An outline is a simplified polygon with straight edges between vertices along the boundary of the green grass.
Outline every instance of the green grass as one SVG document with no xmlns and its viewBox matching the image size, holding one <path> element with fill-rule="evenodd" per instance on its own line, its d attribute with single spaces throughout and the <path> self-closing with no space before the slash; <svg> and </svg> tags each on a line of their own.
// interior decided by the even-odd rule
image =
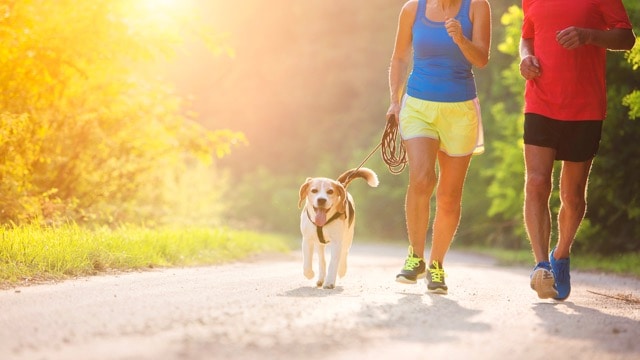
<svg viewBox="0 0 640 360">
<path fill-rule="evenodd" d="M 93 275 L 110 271 L 127 271 L 161 267 L 211 265 L 244 259 L 255 255 L 267 253 L 285 253 L 297 247 L 292 236 L 259 233 L 221 228 L 184 227 L 152 229 L 134 226 L 125 226 L 115 229 L 103 228 L 91 230 L 71 224 L 53 228 L 45 228 L 35 225 L 0 227 L 0 288 L 22 283 L 60 280 L 73 277 Z M 640 253 L 631 253 L 610 257 L 605 257 L 580 253 L 573 255 L 571 261 L 572 269 L 587 271 L 598 271 L 640 277 Z M 499 265 L 534 266 L 530 250 L 516 251 L 492 248 L 471 247 L 458 249 L 487 255 L 497 259 Z"/>
<path fill-rule="evenodd" d="M 54 228 L 45 228 L 34 225 L 17 226 L 0 228 L 0 285 L 8 285 L 28 281 L 60 280 L 71 277 L 91 275 L 107 271 L 123 271 L 159 267 L 206 265 L 217 264 L 242 259 L 257 254 L 286 252 L 290 250 L 290 240 L 283 236 L 225 229 L 197 228 L 171 228 L 153 229 L 131 226 L 124 226 L 115 230 L 106 228 L 90 230 L 71 224 Z"/>
<path fill-rule="evenodd" d="M 629 253 L 606 257 L 604 256 L 585 253 L 574 253 L 571 257 L 571 268 L 576 270 L 604 272 L 636 277 L 640 277 L 640 253 Z M 531 250 L 510 250 L 491 248 L 472 247 L 465 250 L 467 250 L 491 256 L 497 260 L 498 264 L 508 266 L 518 265 L 529 266 L 534 266 Z"/>
</svg>

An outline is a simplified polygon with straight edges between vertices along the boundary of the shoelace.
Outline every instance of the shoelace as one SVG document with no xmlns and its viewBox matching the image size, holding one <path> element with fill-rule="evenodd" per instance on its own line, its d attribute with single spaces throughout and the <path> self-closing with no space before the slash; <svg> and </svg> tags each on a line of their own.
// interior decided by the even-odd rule
<svg viewBox="0 0 640 360">
<path fill-rule="evenodd" d="M 406 260 L 405 262 L 404 269 L 407 270 L 412 270 L 419 266 L 420 260 L 422 259 L 410 255 Z"/>
<path fill-rule="evenodd" d="M 431 276 L 432 282 L 442 282 L 444 281 L 445 273 L 443 269 L 439 267 L 439 265 L 437 261 L 433 261 L 432 266 L 434 267 L 429 269 L 429 272 Z"/>
</svg>

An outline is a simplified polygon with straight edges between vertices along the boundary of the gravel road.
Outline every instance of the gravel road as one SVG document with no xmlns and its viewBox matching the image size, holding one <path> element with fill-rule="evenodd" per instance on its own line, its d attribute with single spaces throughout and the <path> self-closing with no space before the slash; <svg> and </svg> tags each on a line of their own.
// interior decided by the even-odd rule
<svg viewBox="0 0 640 360">
<path fill-rule="evenodd" d="M 619 359 L 640 359 L 640 304 L 603 295 L 640 297 L 640 280 L 592 273 L 572 272 L 573 292 L 566 302 L 538 299 L 528 284 L 529 268 L 497 267 L 490 259 L 451 251 L 445 264 L 449 295 L 426 295 L 426 284 L 406 285 L 395 283 L 394 278 L 404 259 L 406 247 L 398 245 L 354 245 L 350 255 L 349 271 L 334 290 L 319 289 L 302 275 L 299 253 L 220 266 L 156 270 L 88 278 L 0 291 L 0 360 L 94 359 L 276 359 L 280 360 L 297 359 L 395 359 L 407 356 L 416 359 Z"/>
</svg>

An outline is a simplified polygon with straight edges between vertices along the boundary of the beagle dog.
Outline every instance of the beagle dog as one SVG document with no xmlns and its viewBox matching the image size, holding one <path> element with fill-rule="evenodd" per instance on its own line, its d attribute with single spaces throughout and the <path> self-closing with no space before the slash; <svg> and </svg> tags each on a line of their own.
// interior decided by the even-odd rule
<svg viewBox="0 0 640 360">
<path fill-rule="evenodd" d="M 313 278 L 315 274 L 312 268 L 313 253 L 315 249 L 319 257 L 317 286 L 327 289 L 334 289 L 337 276 L 343 277 L 347 270 L 347 257 L 354 236 L 355 222 L 355 208 L 352 196 L 346 189 L 349 184 L 353 179 L 362 178 L 373 188 L 379 185 L 377 174 L 368 168 L 359 168 L 346 171 L 336 180 L 321 177 L 307 178 L 300 188 L 299 193 L 299 206 L 302 210 L 300 220 L 300 227 L 302 235 L 303 275 L 309 279 Z M 331 257 L 328 270 L 326 266 L 325 251 L 326 245 L 331 248 Z"/>
</svg>

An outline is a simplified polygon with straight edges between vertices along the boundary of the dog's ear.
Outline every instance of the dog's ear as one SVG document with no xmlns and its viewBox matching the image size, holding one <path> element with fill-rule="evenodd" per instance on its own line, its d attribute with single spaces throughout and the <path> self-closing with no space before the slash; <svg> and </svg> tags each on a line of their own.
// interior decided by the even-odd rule
<svg viewBox="0 0 640 360">
<path fill-rule="evenodd" d="M 337 207 L 337 211 L 343 214 L 346 210 L 347 202 L 347 195 L 345 187 L 340 183 L 339 182 L 335 182 L 334 184 L 334 188 L 336 191 L 338 195 L 339 201 Z"/>
<path fill-rule="evenodd" d="M 311 183 L 312 178 L 307 178 L 304 184 L 300 187 L 299 194 L 299 201 L 298 206 L 300 209 L 303 205 L 306 199 L 308 191 L 309 191 L 309 187 Z"/>
</svg>

